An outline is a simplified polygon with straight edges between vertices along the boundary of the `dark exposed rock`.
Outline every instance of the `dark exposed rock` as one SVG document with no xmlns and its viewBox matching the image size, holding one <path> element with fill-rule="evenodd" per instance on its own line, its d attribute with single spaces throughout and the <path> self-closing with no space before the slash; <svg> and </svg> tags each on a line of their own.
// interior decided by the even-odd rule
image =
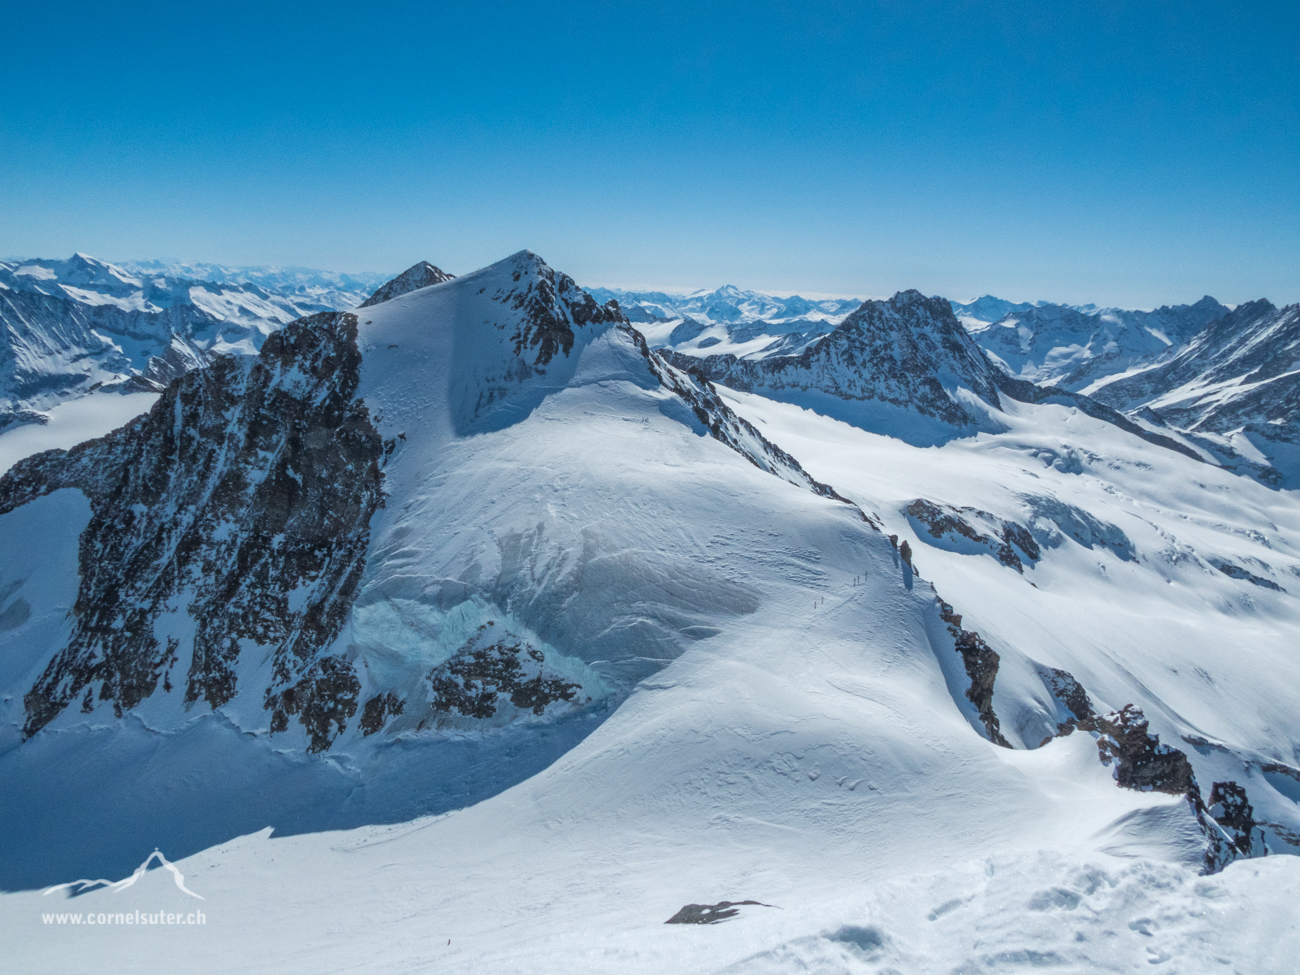
<svg viewBox="0 0 1300 975">
<path fill-rule="evenodd" d="M 1088 694 L 1081 684 L 1068 672 L 1054 668 L 1042 668 L 1044 679 L 1056 699 L 1068 709 L 1073 719 L 1071 727 L 1094 716 L 1094 711 Z M 1066 726 L 1062 725 L 1060 730 L 1064 731 Z"/>
<path fill-rule="evenodd" d="M 416 290 L 453 280 L 454 276 L 425 261 L 420 261 L 395 278 L 382 285 L 358 307 L 363 308 L 370 307 Z"/>
<path fill-rule="evenodd" d="M 987 549 L 1001 562 L 1023 574 L 1023 562 L 1013 545 L 1019 548 L 1026 558 L 1037 561 L 1041 556 L 1040 548 L 1030 532 L 1024 526 L 1000 519 L 990 513 L 970 507 L 958 508 L 937 504 L 926 499 L 915 499 L 903 511 L 925 529 L 917 535 L 923 538 L 926 533 L 932 538 L 939 539 L 956 535 Z M 981 522 L 991 530 L 986 534 L 974 526 L 973 521 Z"/>
<path fill-rule="evenodd" d="M 1104 764 L 1113 764 L 1116 783 L 1125 788 L 1184 796 L 1206 840 L 1204 862 L 1206 874 L 1217 872 L 1235 859 L 1251 855 L 1251 832 L 1255 826 L 1252 807 L 1247 800 L 1245 790 L 1234 782 L 1213 784 L 1208 809 L 1185 752 L 1160 743 L 1159 737 L 1149 733 L 1149 724 L 1141 709 L 1132 704 L 1105 715 L 1094 714 L 1062 726 L 1061 735 L 1068 735 L 1076 728 L 1095 734 L 1100 757 Z"/>
<path fill-rule="evenodd" d="M 687 904 L 664 923 L 669 924 L 714 924 L 731 918 L 739 914 L 739 908 L 745 906 L 772 906 L 753 900 L 745 900 L 737 902 L 723 901 L 713 905 Z"/>
<path fill-rule="evenodd" d="M 132 377 L 139 382 L 152 386 L 154 390 L 160 392 L 173 381 L 181 376 L 210 364 L 218 357 L 177 335 L 173 335 L 171 342 L 162 356 L 151 356 L 141 377 Z"/>
<path fill-rule="evenodd" d="M 1208 296 L 1191 305 L 1167 306 L 1150 311 L 1080 309 L 1051 303 L 1013 305 L 987 298 L 956 309 L 960 313 L 989 325 L 973 328 L 973 336 L 980 346 L 1013 375 L 1025 380 L 1077 390 L 1104 376 L 1113 376 L 1166 355 L 1171 345 L 1179 347 L 1208 324 L 1228 312 L 1227 308 Z"/>
<path fill-rule="evenodd" d="M 356 392 L 360 359 L 354 314 L 325 313 L 291 324 L 268 338 L 257 358 L 224 358 L 171 384 L 150 412 L 100 440 L 27 458 L 0 480 L 0 513 L 62 487 L 80 488 L 91 500 L 92 517 L 80 540 L 80 582 L 72 636 L 26 695 L 25 737 L 38 731 L 93 683 L 120 714 L 153 693 L 182 657 L 170 620 L 187 615 L 193 620 L 192 663 L 185 680 L 185 700 L 220 707 L 235 695 L 235 664 L 246 642 L 267 649 L 273 662 L 272 684 L 265 697 L 277 731 L 287 727 L 287 714 L 298 714 L 317 749 L 355 712 L 357 690 L 350 663 L 316 659 L 340 631 L 361 576 L 372 514 L 382 504 L 380 471 L 385 448 Z"/>
<path fill-rule="evenodd" d="M 1244 568 L 1229 562 L 1211 559 L 1209 563 L 1222 573 L 1230 578 L 1248 582 L 1257 586 L 1275 591 L 1286 592 L 1284 588 L 1271 580 L 1257 575 Z"/>
<path fill-rule="evenodd" d="M 403 714 L 405 702 L 391 692 L 377 695 L 366 702 L 359 725 L 365 736 L 370 736 L 380 731 L 388 717 Z"/>
<path fill-rule="evenodd" d="M 1000 721 L 993 707 L 994 687 L 1001 657 L 975 632 L 966 630 L 961 627 L 962 616 L 954 612 L 953 606 L 939 599 L 940 615 L 954 638 L 956 650 L 962 657 L 965 668 L 971 682 L 965 696 L 976 708 L 990 740 L 999 745 L 1010 748 L 1010 744 L 1000 730 Z"/>
<path fill-rule="evenodd" d="M 46 425 L 49 421 L 49 416 L 41 412 L 22 408 L 5 411 L 0 410 L 0 432 L 17 425 L 28 424 Z"/>
<path fill-rule="evenodd" d="M 544 671 L 545 657 L 542 651 L 489 622 L 480 626 L 476 635 L 448 660 L 434 668 L 428 676 L 432 689 L 432 708 L 434 712 L 455 713 L 465 717 L 485 719 L 494 717 L 503 701 L 508 700 L 515 707 L 540 716 L 551 703 L 572 702 L 582 688 L 579 683 L 546 676 Z"/>
<path fill-rule="evenodd" d="M 343 657 L 327 657 L 318 658 L 294 685 L 275 694 L 267 692 L 264 707 L 272 711 L 271 732 L 288 730 L 288 715 L 298 715 L 310 739 L 308 751 L 319 752 L 328 749 L 334 739 L 346 729 L 347 722 L 356 712 L 360 683 L 351 664 Z"/>
<path fill-rule="evenodd" d="M 1196 789 L 1194 774 L 1186 755 L 1181 751 L 1160 743 L 1158 736 L 1148 734 L 1149 724 L 1141 709 L 1130 704 L 1120 710 L 1106 715 L 1094 715 L 1079 721 L 1077 728 L 1098 734 L 1098 748 L 1105 764 L 1115 763 L 1115 777 L 1120 786 L 1140 791 L 1156 791 L 1174 795 L 1187 794 Z"/>
<path fill-rule="evenodd" d="M 542 367 L 549 363 L 557 353 L 570 354 L 575 338 L 573 327 L 594 324 L 627 323 L 616 301 L 612 299 L 602 306 L 569 277 L 537 261 L 538 275 L 529 281 L 524 290 L 513 290 L 495 297 L 512 308 L 523 312 L 523 323 L 511 337 L 516 356 L 522 357 L 524 350 L 536 350 L 533 366 Z M 522 271 L 515 271 L 514 282 L 520 282 Z"/>
<path fill-rule="evenodd" d="M 1253 808 L 1248 799 L 1245 789 L 1236 782 L 1214 782 L 1210 793 L 1207 811 L 1228 834 L 1237 851 L 1244 856 L 1250 856 L 1252 852 L 1252 835 L 1256 827 Z"/>
<path fill-rule="evenodd" d="M 770 355 L 758 360 L 740 359 L 730 354 L 700 357 L 665 351 L 667 359 L 683 369 L 693 364 L 703 377 L 732 389 L 778 394 L 785 390 L 816 390 L 844 400 L 878 401 L 935 419 L 958 429 L 981 423 L 981 417 L 949 388 L 961 385 L 995 409 L 1002 409 L 1002 395 L 1021 402 L 1067 405 L 1150 442 L 1201 461 L 1200 454 L 1173 438 L 1147 431 L 1117 411 L 1079 393 L 1013 378 L 993 363 L 956 318 L 950 303 L 909 289 L 886 301 L 866 301 L 834 329 L 794 355 Z"/>
</svg>

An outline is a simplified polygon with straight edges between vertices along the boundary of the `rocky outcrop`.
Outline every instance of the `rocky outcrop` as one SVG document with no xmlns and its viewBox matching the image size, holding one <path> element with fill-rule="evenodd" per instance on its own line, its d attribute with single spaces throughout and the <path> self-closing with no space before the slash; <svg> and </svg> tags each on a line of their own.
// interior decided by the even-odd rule
<svg viewBox="0 0 1300 975">
<path fill-rule="evenodd" d="M 1003 747 L 1010 748 L 1010 744 L 1000 730 L 1000 720 L 994 709 L 993 702 L 994 688 L 1001 658 L 982 638 L 979 633 L 962 629 L 962 616 L 956 613 L 951 605 L 939 599 L 940 615 L 954 640 L 956 652 L 961 655 L 970 684 L 965 696 L 974 705 L 990 740 Z"/>
<path fill-rule="evenodd" d="M 1254 848 L 1253 835 L 1257 827 L 1252 806 L 1244 788 L 1234 781 L 1213 783 L 1208 801 L 1207 812 L 1227 834 L 1236 851 L 1246 857 L 1251 856 Z"/>
<path fill-rule="evenodd" d="M 269 337 L 257 358 L 225 358 L 172 384 L 149 413 L 98 441 L 25 459 L 0 481 L 0 513 L 59 488 L 79 487 L 91 500 L 92 517 L 80 540 L 80 583 L 72 635 L 25 696 L 25 736 L 33 735 L 82 694 L 111 702 L 119 715 L 162 687 L 183 686 L 184 700 L 219 707 L 236 695 L 237 664 L 248 645 L 270 655 L 271 673 L 263 694 L 275 730 L 285 730 L 292 715 L 307 729 L 313 750 L 325 749 L 355 712 L 359 685 L 347 660 L 321 656 L 338 633 L 353 600 L 364 564 L 371 515 L 380 505 L 384 446 L 356 392 L 358 380 L 357 318 L 350 313 L 327 313 L 300 321 Z"/>
<path fill-rule="evenodd" d="M 208 363 L 219 354 L 255 354 L 267 335 L 302 316 L 334 307 L 318 299 L 343 295 L 284 293 L 248 282 L 232 283 L 193 280 L 160 271 L 134 272 L 79 254 L 65 261 L 0 262 L 0 424 L 26 422 L 33 413 L 94 391 L 157 392 L 178 376 Z"/>
<path fill-rule="evenodd" d="M 781 398 L 812 392 L 851 402 L 875 402 L 937 421 L 958 431 L 974 429 L 985 421 L 971 396 L 1000 411 L 1004 396 L 1021 402 L 1070 406 L 1158 446 L 1173 450 L 1200 461 L 1200 454 L 1174 438 L 1146 430 L 1117 411 L 1078 393 L 1013 378 L 993 363 L 953 314 L 951 304 L 942 298 L 927 298 L 913 290 L 899 293 L 887 301 L 867 301 L 830 332 L 805 347 L 798 355 L 768 355 L 760 359 L 738 359 L 735 355 L 695 356 L 665 351 L 669 362 L 729 388 Z M 928 436 L 903 425 L 880 431 L 930 442 Z"/>
<path fill-rule="evenodd" d="M 373 294 L 357 307 L 361 308 L 370 307 L 416 290 L 453 280 L 454 276 L 425 261 L 420 261 L 393 279 L 380 286 Z"/>
<path fill-rule="evenodd" d="M 1142 791 L 1154 791 L 1177 795 L 1189 794 L 1195 787 L 1195 779 L 1191 764 L 1182 751 L 1160 743 L 1158 736 L 1149 734 L 1149 725 L 1140 708 L 1129 705 L 1107 715 L 1092 715 L 1078 722 L 1076 728 L 1097 734 L 1098 749 L 1104 763 L 1114 763 L 1116 781 L 1122 787 Z"/>
<path fill-rule="evenodd" d="M 546 674 L 544 652 L 489 620 L 475 635 L 449 659 L 433 669 L 428 676 L 434 718 L 451 714 L 480 719 L 493 718 L 506 702 L 520 711 L 541 716 L 551 704 L 572 702 L 582 689 L 579 683 Z"/>
<path fill-rule="evenodd" d="M 516 357 L 522 357 L 526 349 L 535 352 L 534 367 L 544 367 L 558 354 L 569 355 L 576 339 L 572 328 L 593 325 L 626 324 L 627 320 L 614 300 L 599 304 L 567 275 L 557 272 L 538 259 L 535 266 L 540 273 L 530 276 L 525 286 L 500 297 L 509 307 L 522 314 L 520 324 L 510 337 Z M 522 279 L 523 270 L 515 270 L 513 279 L 517 284 Z"/>
<path fill-rule="evenodd" d="M 1139 367 L 1183 346 L 1189 339 L 1230 310 L 1208 295 L 1192 305 L 1165 306 L 1151 311 L 1075 307 L 1049 303 L 1015 306 L 1002 302 L 1008 312 L 983 328 L 972 323 L 973 338 L 1000 366 L 1017 378 L 1069 390 L 1080 390 L 1097 379 Z M 985 300 L 989 312 L 998 308 L 997 299 Z M 968 314 L 978 302 L 960 309 Z"/>
<path fill-rule="evenodd" d="M 1244 436 L 1254 447 L 1245 453 L 1263 452 L 1269 458 L 1289 455 L 1300 440 L 1300 354 L 1300 304 L 1278 308 L 1263 299 L 1238 306 L 1156 367 L 1106 384 L 1095 391 L 1094 398 L 1123 410 L 1147 410 L 1162 423 L 1186 432 L 1229 467 L 1240 467 L 1268 484 L 1281 484 L 1285 476 L 1278 468 L 1245 459 L 1231 441 Z"/>
<path fill-rule="evenodd" d="M 1033 562 L 1041 558 L 1041 550 L 1029 530 L 1022 525 L 998 518 L 990 513 L 971 507 L 957 508 L 918 498 L 903 508 L 917 531 L 918 538 L 946 549 L 964 551 L 983 549 L 991 554 L 1001 563 L 1023 574 L 1024 564 L 1022 557 Z"/>
<path fill-rule="evenodd" d="M 1222 559 L 1209 559 L 1210 564 L 1220 572 L 1229 577 L 1237 580 L 1244 581 L 1256 586 L 1280 592 L 1287 592 L 1284 588 L 1272 580 L 1262 577 L 1242 567 Z"/>
<path fill-rule="evenodd" d="M 1123 788 L 1185 797 L 1205 839 L 1204 868 L 1206 873 L 1217 872 L 1234 860 L 1253 855 L 1252 834 L 1256 826 L 1245 789 L 1235 782 L 1217 782 L 1213 784 L 1207 805 L 1186 753 L 1160 742 L 1159 736 L 1150 733 L 1148 721 L 1140 708 L 1130 704 L 1106 715 L 1090 713 L 1062 725 L 1060 735 L 1069 735 L 1077 729 L 1090 733 L 1096 738 L 1099 756 L 1105 765 L 1113 765 L 1116 783 Z"/>
<path fill-rule="evenodd" d="M 772 906 L 753 900 L 746 900 L 737 902 L 723 901 L 713 905 L 695 904 L 687 904 L 664 923 L 668 924 L 714 924 L 735 917 L 740 913 L 739 908 L 746 906 Z"/>
</svg>

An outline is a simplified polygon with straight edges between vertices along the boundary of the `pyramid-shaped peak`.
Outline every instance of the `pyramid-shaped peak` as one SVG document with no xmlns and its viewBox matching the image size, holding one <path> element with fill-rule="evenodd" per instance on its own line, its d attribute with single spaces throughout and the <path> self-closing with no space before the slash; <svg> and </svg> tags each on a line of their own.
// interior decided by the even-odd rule
<svg viewBox="0 0 1300 975">
<path fill-rule="evenodd" d="M 413 291 L 452 280 L 455 277 L 426 261 L 420 261 L 395 278 L 387 282 L 375 291 L 360 307 L 369 307 Z"/>
</svg>

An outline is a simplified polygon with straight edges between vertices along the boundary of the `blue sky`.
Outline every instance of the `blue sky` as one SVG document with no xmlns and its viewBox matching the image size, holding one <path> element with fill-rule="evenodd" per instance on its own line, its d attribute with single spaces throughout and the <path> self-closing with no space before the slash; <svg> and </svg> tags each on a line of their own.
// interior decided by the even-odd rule
<svg viewBox="0 0 1300 975">
<path fill-rule="evenodd" d="M 0 254 L 57 257 L 79 250 L 111 259 L 162 257 L 244 264 L 283 263 L 347 270 L 398 271 L 421 258 L 462 273 L 528 246 L 583 283 L 684 288 L 733 283 L 750 288 L 875 295 L 910 287 L 961 299 L 981 294 L 1146 306 L 1213 295 L 1224 301 L 1300 299 L 1300 3 L 1103 2 L 493 3 L 28 3 L 4 3 L 6 53 L 0 64 Z"/>
</svg>

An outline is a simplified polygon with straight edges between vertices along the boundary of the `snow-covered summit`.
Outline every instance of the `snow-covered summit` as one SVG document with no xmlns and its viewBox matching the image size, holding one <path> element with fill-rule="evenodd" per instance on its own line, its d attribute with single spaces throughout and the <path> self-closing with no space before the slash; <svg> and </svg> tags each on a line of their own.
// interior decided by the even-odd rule
<svg viewBox="0 0 1300 975">
<path fill-rule="evenodd" d="M 368 307 L 415 290 L 452 280 L 454 276 L 445 272 L 426 261 L 421 261 L 409 268 L 400 275 L 382 285 L 364 301 L 358 307 Z"/>
</svg>

